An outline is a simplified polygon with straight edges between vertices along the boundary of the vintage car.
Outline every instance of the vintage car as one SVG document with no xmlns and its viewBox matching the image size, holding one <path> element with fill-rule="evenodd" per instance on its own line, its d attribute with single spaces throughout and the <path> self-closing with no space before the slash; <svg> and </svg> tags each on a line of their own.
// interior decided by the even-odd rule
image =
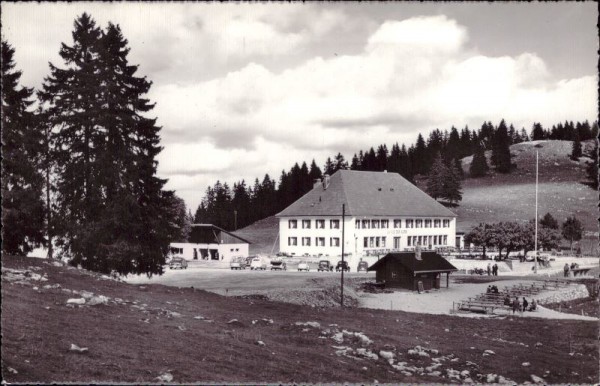
<svg viewBox="0 0 600 386">
<path fill-rule="evenodd" d="M 318 265 L 318 269 L 317 269 L 320 273 L 321 271 L 325 272 L 329 272 L 333 271 L 334 267 L 333 266 L 329 260 L 321 260 Z"/>
<path fill-rule="evenodd" d="M 299 270 L 297 271 L 306 271 L 306 272 L 310 271 L 310 269 L 309 264 L 305 261 L 301 261 L 298 265 L 297 269 Z"/>
<path fill-rule="evenodd" d="M 265 261 L 262 257 L 258 256 L 257 256 L 253 258 L 250 265 L 250 269 L 253 270 L 266 270 L 267 266 L 266 262 Z"/>
<path fill-rule="evenodd" d="M 184 258 L 180 257 L 175 257 L 170 260 L 169 264 L 169 268 L 172 269 L 187 269 L 188 265 L 187 261 Z"/>
<path fill-rule="evenodd" d="M 276 258 L 271 260 L 271 265 L 270 269 L 273 270 L 287 270 L 287 264 L 280 258 Z"/>
<path fill-rule="evenodd" d="M 243 257 L 239 256 L 237 257 L 233 257 L 230 263 L 230 269 L 232 270 L 236 270 L 245 269 L 246 267 L 246 259 Z"/>
<path fill-rule="evenodd" d="M 337 262 L 336 269 L 335 267 L 336 272 L 344 271 L 349 272 L 350 270 L 350 268 L 347 261 L 344 260 L 344 261 L 341 260 Z"/>
<path fill-rule="evenodd" d="M 368 268 L 368 263 L 365 261 L 361 261 L 363 260 L 359 261 L 357 268 L 357 272 L 361 272 L 362 271 L 367 272 Z"/>
</svg>

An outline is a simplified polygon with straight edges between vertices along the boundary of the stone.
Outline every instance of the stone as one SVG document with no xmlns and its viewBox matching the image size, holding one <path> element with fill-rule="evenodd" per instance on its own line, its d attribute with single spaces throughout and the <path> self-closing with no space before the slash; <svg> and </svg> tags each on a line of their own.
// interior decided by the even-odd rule
<svg viewBox="0 0 600 386">
<path fill-rule="evenodd" d="M 537 384 L 544 384 L 545 382 L 545 380 L 544 379 L 533 374 L 531 374 L 530 377 L 533 382 Z"/>
<path fill-rule="evenodd" d="M 174 379 L 173 378 L 172 374 L 171 374 L 167 372 L 167 373 L 162 374 L 155 378 L 162 382 L 170 382 Z"/>
<path fill-rule="evenodd" d="M 527 367 L 531 366 L 530 362 L 523 362 L 522 365 L 523 367 Z"/>
<path fill-rule="evenodd" d="M 7 367 L 7 369 L 10 373 L 14 374 L 18 374 L 18 371 L 15 369 L 11 367 Z"/>
<path fill-rule="evenodd" d="M 380 356 L 385 359 L 388 360 L 392 359 L 393 361 L 394 356 L 395 356 L 393 352 L 389 351 L 387 351 L 381 350 L 379 353 Z"/>
<path fill-rule="evenodd" d="M 261 342 L 260 340 L 256 342 L 257 345 L 263 347 L 261 346 L 266 346 L 266 345 L 262 340 Z"/>
<path fill-rule="evenodd" d="M 199 316 L 195 316 L 194 319 L 200 320 L 204 320 L 206 318 L 202 316 L 197 315 Z"/>
<path fill-rule="evenodd" d="M 495 355 L 495 352 L 491 350 L 486 350 L 483 352 L 489 355 Z"/>
<path fill-rule="evenodd" d="M 87 304 L 92 306 L 94 305 L 107 304 L 109 300 L 109 298 L 105 296 L 101 295 L 97 296 L 94 296 L 87 301 Z"/>
<path fill-rule="evenodd" d="M 84 305 L 86 302 L 85 298 L 72 298 L 67 300 L 67 304 L 73 304 L 80 305 Z"/>
<path fill-rule="evenodd" d="M 88 348 L 84 347 L 80 347 L 74 344 L 71 344 L 70 349 L 70 351 L 74 351 L 76 352 L 83 353 L 88 352 Z"/>
</svg>

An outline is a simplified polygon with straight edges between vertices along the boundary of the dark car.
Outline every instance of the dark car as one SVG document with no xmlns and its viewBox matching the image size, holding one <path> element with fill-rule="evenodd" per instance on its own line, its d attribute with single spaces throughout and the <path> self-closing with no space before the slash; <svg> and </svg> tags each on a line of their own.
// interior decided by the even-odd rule
<svg viewBox="0 0 600 386">
<path fill-rule="evenodd" d="M 357 272 L 361 272 L 362 271 L 367 272 L 368 268 L 368 263 L 365 261 L 361 261 L 363 260 L 359 261 L 357 268 Z"/>
<path fill-rule="evenodd" d="M 344 261 L 340 260 L 337 264 L 335 269 L 337 273 L 343 270 L 344 271 L 349 272 L 350 270 L 350 268 L 347 262 L 348 261 Z"/>
<path fill-rule="evenodd" d="M 169 268 L 172 269 L 177 269 L 175 268 L 183 269 L 187 269 L 188 265 L 187 261 L 183 258 L 179 257 L 175 257 L 170 261 L 169 266 Z"/>
<path fill-rule="evenodd" d="M 325 272 L 329 272 L 333 271 L 333 266 L 330 262 L 329 260 L 321 260 L 318 265 L 318 269 L 317 269 L 320 273 L 321 271 Z"/>
</svg>

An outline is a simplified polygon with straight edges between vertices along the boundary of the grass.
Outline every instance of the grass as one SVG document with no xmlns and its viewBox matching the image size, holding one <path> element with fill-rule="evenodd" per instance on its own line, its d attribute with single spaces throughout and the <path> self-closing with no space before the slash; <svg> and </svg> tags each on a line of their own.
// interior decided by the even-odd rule
<svg viewBox="0 0 600 386">
<path fill-rule="evenodd" d="M 363 333 L 374 341 L 369 347 L 376 353 L 383 349 L 395 351 L 399 360 L 418 366 L 429 366 L 432 360 L 408 358 L 407 350 L 417 345 L 438 349 L 441 355 L 453 355 L 459 358 L 456 362 L 443 362 L 443 369 L 469 369 L 477 382 L 476 374 L 500 374 L 518 383 L 529 381 L 531 374 L 543 376 L 547 383 L 593 383 L 598 381 L 598 347 L 596 322 L 523 318 L 480 319 L 363 309 L 318 308 L 247 298 L 224 297 L 193 288 L 176 288 L 159 285 L 132 285 L 110 280 L 77 269 L 52 266 L 39 259 L 2 255 L 2 268 L 25 269 L 48 277 L 41 285 L 59 284 L 62 288 L 33 290 L 33 286 L 7 283 L 3 272 L 2 291 L 2 377 L 8 383 L 105 383 L 109 382 L 154 383 L 161 374 L 169 372 L 176 383 L 206 382 L 229 383 L 251 382 L 272 383 L 322 382 L 379 383 L 416 383 L 449 382 L 448 378 L 402 374 L 383 360 L 355 359 L 336 355 L 333 346 L 337 345 L 324 330 L 334 323 L 341 329 Z M 76 295 L 65 293 L 63 289 L 84 290 L 110 297 L 108 305 L 66 307 L 66 300 Z M 321 328 L 295 326 L 298 322 L 318 321 Z M 86 354 L 68 350 L 71 344 L 89 348 Z M 490 357 L 481 356 L 486 349 L 496 352 Z M 273 323 L 251 323 L 263 319 L 272 319 Z M 345 341 L 343 345 L 356 346 L 356 342 Z M 521 362 L 531 362 L 530 367 L 522 367 Z M 193 319 L 200 315 L 211 321 Z M 265 343 L 264 347 L 257 344 L 259 340 Z M 235 318 L 239 323 L 227 323 Z"/>
</svg>

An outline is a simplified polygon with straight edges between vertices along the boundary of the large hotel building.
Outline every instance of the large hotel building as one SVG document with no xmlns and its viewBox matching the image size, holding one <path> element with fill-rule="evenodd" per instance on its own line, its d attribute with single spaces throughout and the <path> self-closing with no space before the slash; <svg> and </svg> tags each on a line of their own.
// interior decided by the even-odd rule
<svg viewBox="0 0 600 386">
<path fill-rule="evenodd" d="M 331 176 L 325 175 L 322 180 L 315 181 L 314 188 L 277 215 L 279 223 L 280 251 L 297 256 L 306 254 L 337 256 L 341 255 L 342 229 L 342 205 L 345 205 L 344 253 L 354 256 L 382 255 L 390 252 L 412 250 L 417 245 L 421 245 L 424 250 L 456 246 L 456 215 L 397 173 L 339 170 Z"/>
</svg>

